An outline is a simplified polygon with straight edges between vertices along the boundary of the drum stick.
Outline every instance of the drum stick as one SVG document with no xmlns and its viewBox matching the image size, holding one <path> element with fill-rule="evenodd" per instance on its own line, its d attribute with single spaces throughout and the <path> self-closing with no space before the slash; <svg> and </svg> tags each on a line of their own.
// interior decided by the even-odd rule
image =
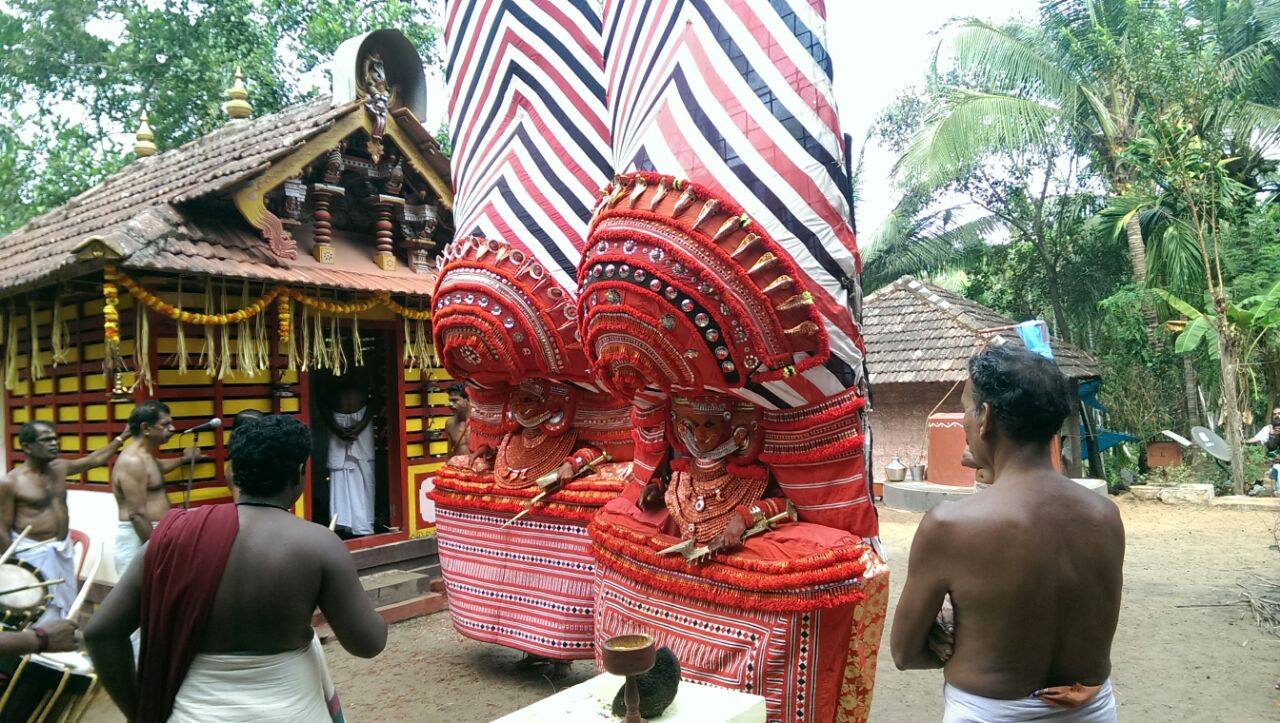
<svg viewBox="0 0 1280 723">
<path fill-rule="evenodd" d="M 27 525 L 12 541 L 10 545 L 2 555 L 0 555 L 0 565 L 4 564 L 14 553 L 18 544 L 25 538 L 32 528 L 32 525 Z"/>
<path fill-rule="evenodd" d="M 85 577 L 85 583 L 80 589 L 75 599 L 66 614 L 66 619 L 74 621 L 79 610 L 85 602 L 94 580 L 103 561 L 103 547 L 101 542 L 96 547 L 97 555 L 92 567 Z M 86 547 L 85 555 L 88 555 L 93 548 Z"/>
<path fill-rule="evenodd" d="M 65 578 L 57 578 L 46 581 L 38 582 L 2 591 L 0 591 L 0 597 L 11 594 L 37 588 L 60 584 L 65 582 Z"/>
<path fill-rule="evenodd" d="M 338 522 L 338 515 L 334 514 L 331 519 L 331 521 L 328 526 L 330 531 L 336 531 L 336 527 Z"/>
</svg>

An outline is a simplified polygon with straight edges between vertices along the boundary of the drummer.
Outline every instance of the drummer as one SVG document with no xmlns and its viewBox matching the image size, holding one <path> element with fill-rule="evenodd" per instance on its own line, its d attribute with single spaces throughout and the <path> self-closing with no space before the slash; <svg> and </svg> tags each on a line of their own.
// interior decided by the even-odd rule
<svg viewBox="0 0 1280 723">
<path fill-rule="evenodd" d="M 65 617 L 76 595 L 77 582 L 73 548 L 69 535 L 69 517 L 67 503 L 67 478 L 107 464 L 129 436 L 127 430 L 93 453 L 76 459 L 60 459 L 59 436 L 51 422 L 35 421 L 23 425 L 17 435 L 26 460 L 0 479 L 0 538 L 7 547 L 16 543 L 15 557 L 37 567 L 46 580 L 62 579 L 64 582 L 49 587 L 54 598 L 37 624 Z M 31 530 L 19 541 L 19 533 L 29 525 Z"/>
<path fill-rule="evenodd" d="M 50 652 L 63 652 L 76 650 L 78 646 L 77 626 L 68 620 L 59 619 L 47 621 L 43 626 L 33 626 L 21 631 L 0 631 L 0 660 L 17 658 L 28 654 Z"/>
</svg>

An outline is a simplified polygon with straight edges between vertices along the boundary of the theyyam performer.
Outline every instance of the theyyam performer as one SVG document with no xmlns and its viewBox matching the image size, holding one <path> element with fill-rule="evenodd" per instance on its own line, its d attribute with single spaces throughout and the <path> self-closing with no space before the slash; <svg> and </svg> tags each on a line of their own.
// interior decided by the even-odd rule
<svg viewBox="0 0 1280 723">
<path fill-rule="evenodd" d="M 730 0 L 702 3 L 658 3 L 618 0 L 605 8 L 606 72 L 616 176 L 599 197 L 578 277 L 582 339 L 596 377 L 607 389 L 636 401 L 633 479 L 622 496 L 604 507 L 591 526 L 598 577 L 594 616 L 597 643 L 619 634 L 646 632 L 676 652 L 685 679 L 764 695 L 770 721 L 866 720 L 887 599 L 887 571 L 873 544 L 878 529 L 866 472 L 870 446 L 863 418 L 866 395 L 862 347 L 857 321 L 859 264 L 850 218 L 846 154 L 833 106 L 821 3 Z"/>
<path fill-rule="evenodd" d="M 433 330 L 437 353 L 449 374 L 466 382 L 470 409 L 466 455 L 455 456 L 433 479 L 440 556 L 453 624 L 464 636 L 521 650 L 536 659 L 565 661 L 592 657 L 593 564 L 585 526 L 598 509 L 621 492 L 631 456 L 629 405 L 593 387 L 578 332 L 575 273 L 597 189 L 608 179 L 598 8 L 538 0 L 499 3 L 459 0 L 447 6 L 447 58 L 457 239 L 442 252 L 439 282 L 433 294 Z"/>
</svg>

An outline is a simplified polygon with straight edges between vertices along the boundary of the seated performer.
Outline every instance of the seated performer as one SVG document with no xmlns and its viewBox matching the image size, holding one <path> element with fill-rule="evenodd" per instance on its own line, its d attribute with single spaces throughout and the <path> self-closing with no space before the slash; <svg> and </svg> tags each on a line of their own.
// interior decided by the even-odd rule
<svg viewBox="0 0 1280 723">
<path fill-rule="evenodd" d="M 994 483 L 985 493 L 934 508 L 923 518 L 913 540 L 907 578 L 895 614 L 891 645 L 898 668 L 944 668 L 945 721 L 1116 721 L 1116 709 L 1109 680 L 1111 643 L 1116 628 L 1121 597 L 1124 531 L 1117 508 L 1110 500 L 1093 495 L 1054 470 L 1049 444 L 1071 410 L 1067 380 L 1052 362 L 1017 346 L 991 347 L 969 360 L 970 378 L 963 392 L 965 434 L 976 466 L 994 471 Z M 928 644 L 943 600 L 948 593 L 954 602 L 954 645 L 950 656 L 940 655 Z"/>
<path fill-rule="evenodd" d="M 27 459 L 0 479 L 0 536 L 6 547 L 16 541 L 15 557 L 37 567 L 47 581 L 62 578 L 63 582 L 47 588 L 54 597 L 37 624 L 65 617 L 76 597 L 77 581 L 73 547 L 69 535 L 69 515 L 67 505 L 67 478 L 97 467 L 105 466 L 129 436 L 127 431 L 116 437 L 105 447 L 78 459 L 60 459 L 59 436 L 52 424 L 42 421 L 26 422 L 19 430 L 18 440 Z M 20 540 L 15 539 L 28 525 L 32 529 Z"/>
<path fill-rule="evenodd" d="M 579 444 L 578 432 L 573 425 L 577 394 L 571 385 L 540 379 L 529 379 L 521 382 L 512 389 L 507 406 L 508 431 L 496 449 L 485 444 L 471 455 L 471 469 L 480 472 L 492 471 L 497 488 L 512 490 L 526 488 L 536 484 L 543 487 L 563 484 L 601 461 L 603 452 L 587 444 Z M 543 478 L 554 473 L 554 478 Z"/>
<path fill-rule="evenodd" d="M 565 661 L 592 657 L 592 572 L 587 523 L 600 507 L 622 491 L 631 455 L 629 405 L 590 388 L 580 344 L 575 338 L 574 301 L 533 256 L 496 239 L 464 237 L 443 250 L 445 262 L 434 298 L 433 332 L 443 365 L 455 379 L 466 379 L 470 411 L 467 427 L 469 454 L 455 454 L 432 480 L 442 571 L 450 599 L 450 618 L 461 635 L 522 650 L 528 662 Z"/>
<path fill-rule="evenodd" d="M 154 527 L 170 508 L 164 476 L 200 457 L 200 450 L 194 445 L 187 449 L 181 457 L 162 459 L 156 457 L 160 449 L 175 433 L 169 407 L 161 401 L 149 400 L 137 406 L 129 415 L 128 430 L 134 438 L 124 449 L 112 469 L 110 477 L 118 508 L 118 522 L 113 560 L 118 574 L 123 573 L 149 538 Z"/>
<path fill-rule="evenodd" d="M 143 722 L 231 720 L 328 722 L 341 716 L 311 619 L 318 606 L 346 651 L 366 659 L 380 653 L 386 642 L 386 626 L 360 585 L 352 558 L 340 540 L 325 528 L 295 517 L 290 511 L 303 489 L 302 471 L 312 445 L 308 429 L 292 417 L 273 414 L 236 433 L 230 451 L 240 492 L 238 503 L 171 511 L 156 528 L 143 558 L 135 561 L 95 614 L 85 632 L 86 643 L 104 687 L 127 718 Z M 129 632 L 142 625 L 142 650 L 135 679 Z"/>
<path fill-rule="evenodd" d="M 712 189 L 670 176 L 639 172 L 617 176 L 603 194 L 578 274 L 580 333 L 596 378 L 614 393 L 634 400 L 632 484 L 597 514 L 589 529 L 596 561 L 595 635 L 598 645 L 611 636 L 645 632 L 677 654 L 683 679 L 764 695 L 769 719 L 794 721 L 863 720 L 868 713 L 887 590 L 887 570 L 873 549 L 876 521 L 865 474 L 864 399 L 858 335 L 849 305 L 832 302 L 828 287 L 819 287 L 767 228 Z"/>
</svg>

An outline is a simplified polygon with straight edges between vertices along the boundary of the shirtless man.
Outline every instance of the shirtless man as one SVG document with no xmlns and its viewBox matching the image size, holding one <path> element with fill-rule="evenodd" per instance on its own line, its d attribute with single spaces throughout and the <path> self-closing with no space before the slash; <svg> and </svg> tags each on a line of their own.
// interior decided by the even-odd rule
<svg viewBox="0 0 1280 723">
<path fill-rule="evenodd" d="M 149 400 L 137 406 L 129 416 L 128 428 L 133 438 L 120 455 L 111 472 L 112 490 L 118 505 L 118 522 L 114 556 L 114 563 L 118 574 L 122 575 L 138 552 L 150 537 L 154 527 L 170 508 L 164 477 L 171 471 L 200 458 L 200 450 L 194 444 L 179 458 L 157 459 L 158 450 L 174 435 L 174 424 L 168 406 L 157 400 Z"/>
<path fill-rule="evenodd" d="M 371 659 L 385 646 L 387 627 L 360 584 L 353 559 L 339 538 L 324 527 L 299 518 L 290 512 L 303 490 L 303 467 L 311 451 L 311 434 L 303 424 L 286 415 L 270 415 L 236 432 L 229 448 L 240 490 L 237 504 L 209 506 L 171 514 L 159 527 L 146 555 L 138 557 L 97 611 L 85 631 L 86 644 L 105 688 L 129 720 L 209 721 L 214 720 L 284 720 L 328 723 L 331 719 L 324 698 L 336 701 L 322 683 L 323 654 L 310 622 L 318 606 L 342 646 L 353 655 Z M 141 623 L 144 633 L 137 677 L 128 634 Z"/>
<path fill-rule="evenodd" d="M 470 454 L 466 432 L 470 408 L 466 390 L 464 384 L 454 384 L 448 388 L 449 404 L 452 414 L 445 423 L 445 430 L 449 443 L 450 455 Z"/>
<path fill-rule="evenodd" d="M 28 524 L 32 529 L 18 545 L 15 556 L 37 567 L 47 580 L 62 578 L 66 581 L 49 589 L 54 597 L 40 622 L 64 617 L 76 597 L 77 585 L 73 549 L 68 535 L 67 478 L 107 464 L 128 438 L 128 433 L 122 433 L 101 449 L 78 459 L 60 459 L 59 437 L 52 423 L 37 421 L 24 424 L 17 435 L 27 460 L 0 479 L 0 532 L 6 548 Z"/>
<path fill-rule="evenodd" d="M 1066 379 L 1052 362 L 1013 345 L 989 348 L 969 360 L 970 378 L 963 392 L 966 438 L 976 467 L 991 471 L 993 485 L 982 494 L 936 507 L 922 519 L 911 548 L 907 579 L 897 606 L 891 637 L 892 656 L 899 669 L 944 668 L 945 721 L 1067 720 L 1072 721 L 1116 721 L 1115 704 L 1110 684 L 1110 652 L 1121 600 L 1124 530 L 1115 504 L 1086 490 L 1054 471 L 1049 445 L 1071 409 Z M 937 618 L 948 594 L 954 608 L 954 622 Z"/>
</svg>

